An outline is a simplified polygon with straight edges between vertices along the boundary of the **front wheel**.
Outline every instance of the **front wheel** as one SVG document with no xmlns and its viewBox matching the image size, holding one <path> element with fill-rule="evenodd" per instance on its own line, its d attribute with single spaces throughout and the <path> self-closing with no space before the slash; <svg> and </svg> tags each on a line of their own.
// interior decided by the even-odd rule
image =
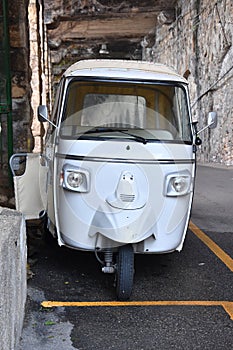
<svg viewBox="0 0 233 350">
<path fill-rule="evenodd" d="M 119 248 L 118 259 L 116 273 L 116 292 L 118 300 L 124 301 L 128 299 L 129 299 L 130 295 L 131 295 L 133 286 L 134 268 L 134 253 L 132 245 L 124 245 Z"/>
</svg>

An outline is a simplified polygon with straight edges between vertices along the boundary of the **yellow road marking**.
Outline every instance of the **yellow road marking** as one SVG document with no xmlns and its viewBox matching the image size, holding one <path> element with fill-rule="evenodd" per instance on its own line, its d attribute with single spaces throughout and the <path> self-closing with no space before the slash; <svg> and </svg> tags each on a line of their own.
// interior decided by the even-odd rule
<svg viewBox="0 0 233 350">
<path fill-rule="evenodd" d="M 189 226 L 190 230 L 215 254 L 233 273 L 233 259 L 227 254 L 211 239 L 201 230 L 192 222 L 190 220 Z"/>
<path fill-rule="evenodd" d="M 130 301 L 126 302 L 114 301 L 104 301 L 82 302 L 73 302 L 51 301 L 44 301 L 40 304 L 45 308 L 60 307 L 114 307 L 137 306 L 219 306 L 223 307 L 230 317 L 231 320 L 233 320 L 233 302 L 225 301 Z"/>
<path fill-rule="evenodd" d="M 60 307 L 113 307 L 136 306 L 202 306 L 206 307 L 211 306 L 219 306 L 223 307 L 225 311 L 229 316 L 232 321 L 233 319 L 233 302 L 227 301 L 128 301 L 124 302 L 116 301 L 104 301 L 82 302 L 73 302 L 51 301 L 44 301 L 40 304 L 45 308 Z M 193 223 L 190 220 L 189 228 L 215 255 L 233 272 L 233 259 L 227 254 L 213 241 L 202 231 Z"/>
</svg>

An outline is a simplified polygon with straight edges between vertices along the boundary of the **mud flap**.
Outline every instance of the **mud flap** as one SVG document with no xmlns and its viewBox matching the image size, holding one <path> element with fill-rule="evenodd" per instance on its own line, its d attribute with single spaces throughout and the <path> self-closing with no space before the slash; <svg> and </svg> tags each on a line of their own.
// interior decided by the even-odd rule
<svg viewBox="0 0 233 350">
<path fill-rule="evenodd" d="M 24 214 L 26 220 L 36 219 L 40 218 L 40 213 L 47 210 L 47 185 L 48 167 L 47 163 L 44 158 L 40 154 L 36 153 L 23 153 L 21 154 L 15 154 L 11 157 L 10 161 L 10 165 L 13 175 L 14 182 L 15 200 L 16 209 Z M 24 172 L 22 174 L 22 167 Z"/>
</svg>

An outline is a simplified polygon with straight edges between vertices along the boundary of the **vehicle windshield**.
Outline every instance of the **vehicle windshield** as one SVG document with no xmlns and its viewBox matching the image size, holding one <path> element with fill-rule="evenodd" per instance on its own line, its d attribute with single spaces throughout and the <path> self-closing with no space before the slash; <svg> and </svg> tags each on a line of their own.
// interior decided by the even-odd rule
<svg viewBox="0 0 233 350">
<path fill-rule="evenodd" d="M 176 84 L 154 84 L 117 82 L 83 81 L 74 80 L 69 83 L 67 91 L 63 116 L 61 125 L 60 136 L 67 139 L 84 138 L 90 139 L 102 138 L 107 139 L 132 138 L 138 140 L 143 138 L 148 142 L 153 141 L 186 142 L 190 143 L 192 141 L 190 121 L 187 104 L 187 99 L 185 89 L 180 85 Z"/>
</svg>

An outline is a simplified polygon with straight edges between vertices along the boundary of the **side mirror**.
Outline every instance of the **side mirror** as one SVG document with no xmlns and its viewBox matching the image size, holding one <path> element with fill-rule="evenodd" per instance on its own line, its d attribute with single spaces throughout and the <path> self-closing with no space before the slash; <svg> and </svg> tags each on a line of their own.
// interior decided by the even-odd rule
<svg viewBox="0 0 233 350">
<path fill-rule="evenodd" d="M 217 127 L 217 113 L 215 112 L 209 112 L 208 117 L 208 127 L 211 129 L 213 129 Z"/>
<path fill-rule="evenodd" d="M 208 117 L 207 125 L 200 130 L 198 131 L 197 132 L 196 123 L 193 123 L 193 125 L 195 125 L 196 136 L 197 135 L 198 135 L 203 131 L 208 128 L 213 129 L 217 127 L 217 113 L 215 112 L 209 112 Z"/>
<path fill-rule="evenodd" d="M 49 122 L 52 126 L 56 128 L 56 125 L 50 120 L 49 119 L 48 114 L 48 110 L 46 105 L 39 105 L 37 110 L 38 120 L 41 122 Z"/>
<path fill-rule="evenodd" d="M 38 116 L 38 120 L 41 122 L 48 122 L 48 113 L 47 106 L 43 105 L 39 105 L 41 106 L 38 106 L 38 111 L 37 109 Z"/>
</svg>

